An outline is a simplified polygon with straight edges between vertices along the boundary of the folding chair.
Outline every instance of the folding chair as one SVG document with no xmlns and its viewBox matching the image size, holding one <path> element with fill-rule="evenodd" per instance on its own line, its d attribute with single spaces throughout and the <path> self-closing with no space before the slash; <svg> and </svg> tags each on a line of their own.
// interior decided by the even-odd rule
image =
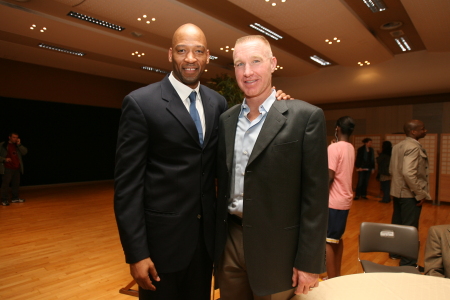
<svg viewBox="0 0 450 300">
<path fill-rule="evenodd" d="M 421 274 L 415 266 L 389 266 L 383 265 L 366 260 L 360 260 L 360 253 L 375 252 L 386 252 L 395 254 L 412 259 L 418 259 L 419 245 L 418 232 L 416 228 L 412 226 L 379 223 L 363 222 L 360 227 L 359 246 L 358 259 L 360 262 L 365 273 L 380 272 L 400 272 L 417 274 Z"/>
</svg>

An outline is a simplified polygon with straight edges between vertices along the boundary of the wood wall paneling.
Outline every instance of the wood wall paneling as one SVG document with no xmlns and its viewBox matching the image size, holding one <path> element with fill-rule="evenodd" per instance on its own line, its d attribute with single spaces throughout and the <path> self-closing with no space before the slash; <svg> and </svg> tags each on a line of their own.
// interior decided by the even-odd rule
<svg viewBox="0 0 450 300">
<path fill-rule="evenodd" d="M 439 183 L 438 200 L 445 202 L 450 202 L 450 132 L 445 134 L 441 134 L 440 145 L 440 160 L 439 179 Z"/>
</svg>

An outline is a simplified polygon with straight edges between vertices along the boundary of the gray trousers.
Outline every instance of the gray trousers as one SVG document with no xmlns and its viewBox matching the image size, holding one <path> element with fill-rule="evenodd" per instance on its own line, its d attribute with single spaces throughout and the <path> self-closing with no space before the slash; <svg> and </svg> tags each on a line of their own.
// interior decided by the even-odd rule
<svg viewBox="0 0 450 300">
<path fill-rule="evenodd" d="M 12 199 L 19 199 L 19 195 L 20 173 L 20 169 L 15 169 L 17 170 L 5 168 L 5 172 L 2 178 L 1 193 L 1 197 L 2 201 L 7 201 L 8 199 L 8 190 L 11 183 L 12 191 Z"/>
</svg>

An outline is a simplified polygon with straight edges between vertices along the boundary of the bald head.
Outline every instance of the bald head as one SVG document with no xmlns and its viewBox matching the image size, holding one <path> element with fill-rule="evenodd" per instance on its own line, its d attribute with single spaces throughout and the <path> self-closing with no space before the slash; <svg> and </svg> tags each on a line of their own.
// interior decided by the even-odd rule
<svg viewBox="0 0 450 300">
<path fill-rule="evenodd" d="M 182 83 L 194 89 L 198 86 L 200 78 L 209 62 L 209 53 L 205 36 L 202 30 L 196 25 L 188 23 L 181 26 L 174 33 L 172 40 L 172 46 L 169 50 L 168 56 L 169 60 L 172 64 L 172 73 L 175 78 Z"/>
<path fill-rule="evenodd" d="M 410 120 L 404 124 L 404 131 L 406 136 L 413 138 L 417 140 L 421 138 L 425 137 L 427 131 L 423 122 L 419 120 Z"/>
<path fill-rule="evenodd" d="M 181 41 L 188 39 L 197 39 L 195 40 L 201 42 L 204 47 L 207 48 L 207 45 L 206 38 L 202 30 L 197 26 L 191 23 L 186 23 L 188 24 L 181 25 L 174 33 L 172 40 L 172 48 L 176 45 Z"/>
</svg>

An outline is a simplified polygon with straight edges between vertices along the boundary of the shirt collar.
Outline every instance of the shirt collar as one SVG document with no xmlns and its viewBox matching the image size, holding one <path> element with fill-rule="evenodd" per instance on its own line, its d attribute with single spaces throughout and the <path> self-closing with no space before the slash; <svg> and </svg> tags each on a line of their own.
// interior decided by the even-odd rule
<svg viewBox="0 0 450 300">
<path fill-rule="evenodd" d="M 187 99 L 192 91 L 195 90 L 197 92 L 197 96 L 199 96 L 199 94 L 200 82 L 195 89 L 193 89 L 184 84 L 176 79 L 173 75 L 173 73 L 172 71 L 168 78 L 174 88 L 182 100 L 183 100 Z"/>
<path fill-rule="evenodd" d="M 276 100 L 276 96 L 275 98 L 276 93 L 275 90 L 272 90 L 272 92 L 268 98 L 259 106 L 259 112 L 262 114 L 264 114 L 268 112 L 273 104 Z M 250 111 L 250 109 L 246 102 L 246 101 L 245 97 L 244 100 L 241 106 L 240 116 L 247 115 Z"/>
</svg>

